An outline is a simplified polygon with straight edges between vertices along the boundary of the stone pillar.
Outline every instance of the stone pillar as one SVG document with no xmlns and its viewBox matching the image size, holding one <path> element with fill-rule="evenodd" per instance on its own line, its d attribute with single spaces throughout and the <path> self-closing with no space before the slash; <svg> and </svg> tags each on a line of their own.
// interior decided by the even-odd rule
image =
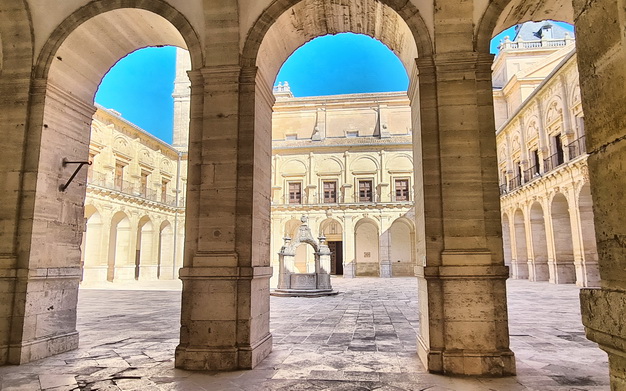
<svg viewBox="0 0 626 391">
<path fill-rule="evenodd" d="M 65 183 L 76 167 L 72 165 L 62 166 L 63 157 L 70 161 L 87 160 L 91 118 L 96 109 L 92 105 L 81 101 L 60 88 L 42 80 L 34 80 L 32 84 L 26 157 L 23 163 L 22 199 L 19 217 L 16 266 L 10 274 L 14 294 L 8 350 L 0 349 L 8 353 L 6 363 L 21 364 L 77 348 L 78 344 L 78 333 L 76 329 L 76 308 L 81 269 L 80 245 L 84 228 L 84 204 L 86 184 L 86 170 L 82 171 L 65 191 L 60 191 L 59 186 Z"/>
<path fill-rule="evenodd" d="M 379 244 L 380 268 L 379 272 L 381 278 L 389 278 L 392 276 L 391 263 L 391 256 L 390 252 L 391 240 L 389 218 L 388 216 L 384 216 L 381 220 L 381 233 L 379 237 Z"/>
<path fill-rule="evenodd" d="M 355 251 L 355 238 L 354 225 L 352 216 L 345 216 L 344 224 L 343 237 L 344 256 L 343 261 L 343 278 L 354 278 L 356 269 L 355 260 L 356 256 Z"/>
<path fill-rule="evenodd" d="M 180 271 L 180 277 L 183 282 L 180 343 L 176 350 L 175 364 L 177 368 L 192 370 L 231 370 L 255 367 L 271 350 L 272 339 L 269 329 L 269 279 L 272 273 L 269 263 L 270 208 L 271 110 L 273 102 L 272 89 L 256 72 L 256 68 L 217 65 L 189 72 L 192 85 L 186 228 L 186 240 L 184 266 Z"/>
<path fill-rule="evenodd" d="M 608 355 L 611 385 L 612 390 L 626 390 L 626 298 L 626 225 L 624 219 L 626 208 L 624 164 L 626 160 L 626 107 L 623 103 L 626 99 L 624 84 L 626 77 L 626 12 L 623 1 L 609 0 L 603 2 L 575 3 L 577 37 L 577 48 L 581 91 L 585 121 L 589 176 L 594 206 L 594 218 L 601 285 L 600 289 L 581 289 L 581 309 L 587 337 L 598 344 Z"/>
<path fill-rule="evenodd" d="M 413 109 L 421 109 L 421 150 L 424 168 L 424 200 L 426 239 L 426 267 L 417 267 L 419 286 L 420 318 L 420 331 L 418 337 L 418 355 L 430 372 L 454 375 L 482 375 L 499 376 L 515 374 L 515 360 L 509 346 L 506 288 L 508 269 L 503 262 L 500 212 L 490 67 L 494 59 L 491 55 L 474 53 L 462 34 L 471 34 L 471 25 L 468 32 L 455 25 L 455 29 L 449 33 L 462 35 L 458 37 L 439 37 L 443 42 L 454 42 L 454 48 L 447 46 L 451 51 L 438 54 L 433 58 L 423 56 L 417 60 L 419 71 L 419 101 L 413 100 Z"/>
</svg>

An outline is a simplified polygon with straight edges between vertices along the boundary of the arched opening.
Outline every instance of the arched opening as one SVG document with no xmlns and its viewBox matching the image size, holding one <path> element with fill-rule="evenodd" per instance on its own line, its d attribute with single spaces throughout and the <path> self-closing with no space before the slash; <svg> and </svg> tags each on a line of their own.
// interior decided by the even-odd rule
<svg viewBox="0 0 626 391">
<path fill-rule="evenodd" d="M 504 263 L 509 269 L 509 274 L 512 278 L 513 267 L 512 269 L 512 246 L 510 226 L 509 217 L 505 212 L 502 217 L 502 227 L 503 249 Z"/>
<path fill-rule="evenodd" d="M 542 206 L 539 202 L 534 202 L 530 209 L 530 225 L 532 244 L 533 255 L 531 261 L 529 281 L 548 281 L 550 276 L 549 274 L 548 259 L 547 236 L 545 226 L 545 219 Z"/>
<path fill-rule="evenodd" d="M 355 249 L 354 268 L 356 276 L 380 277 L 379 231 L 377 224 L 371 219 L 364 218 L 358 221 L 355 226 Z"/>
<path fill-rule="evenodd" d="M 593 202 L 589 184 L 585 182 L 580 191 L 578 201 L 580 220 L 581 233 L 582 237 L 583 255 L 582 265 L 579 276 L 577 271 L 577 285 L 588 287 L 594 287 L 599 285 L 600 278 L 598 270 L 598 255 L 596 241 L 596 237 L 592 206 Z"/>
<path fill-rule="evenodd" d="M 153 280 L 157 278 L 157 272 L 158 260 L 155 253 L 155 246 L 157 242 L 155 240 L 155 232 L 152 221 L 146 215 L 140 219 L 137 234 L 137 242 L 135 262 L 136 267 L 135 274 L 135 279 L 148 280 Z"/>
<path fill-rule="evenodd" d="M 405 218 L 399 218 L 393 222 L 389 229 L 391 238 L 389 247 L 391 266 L 391 273 L 392 277 L 409 276 L 415 275 L 414 266 L 415 268 L 415 236 L 413 227 L 410 221 Z"/>
<path fill-rule="evenodd" d="M 161 223 L 159 231 L 159 246 L 158 279 L 170 280 L 177 277 L 177 269 L 174 263 L 174 234 L 172 226 L 168 220 Z"/>
<path fill-rule="evenodd" d="M 513 278 L 518 279 L 528 279 L 528 254 L 527 247 L 526 230 L 523 212 L 519 209 L 517 209 L 514 214 L 514 227 L 515 257 L 512 262 L 513 270 Z"/>
<path fill-rule="evenodd" d="M 135 254 L 131 254 L 132 249 L 131 244 L 131 224 L 130 220 L 126 214 L 120 211 L 114 214 L 111 220 L 110 236 L 108 252 L 109 255 L 107 281 L 123 281 L 135 279 Z"/>
<path fill-rule="evenodd" d="M 554 253 L 555 259 L 550 263 L 551 271 L 551 282 L 559 284 L 576 283 L 576 273 L 575 268 L 571 224 L 568 199 L 562 194 L 558 192 L 552 200 L 551 207 L 552 228 L 554 241 Z"/>
<path fill-rule="evenodd" d="M 77 347 L 75 300 L 81 275 L 80 235 L 68 234 L 82 232 L 84 228 L 83 211 L 87 170 L 84 166 L 66 187 L 77 164 L 64 162 L 87 162 L 90 157 L 89 143 L 95 93 L 102 78 L 115 63 L 129 53 L 146 46 L 171 45 L 189 48 L 196 65 L 203 62 L 198 39 L 191 26 L 181 14 L 165 2 L 124 1 L 93 1 L 78 9 L 56 26 L 42 46 L 34 66 L 28 119 L 26 125 L 28 137 L 25 142 L 24 174 L 21 186 L 33 201 L 20 210 L 20 220 L 33 222 L 20 226 L 19 230 L 40 231 L 49 241 L 35 241 L 18 249 L 28 261 L 28 268 L 55 268 L 59 272 L 47 275 L 45 282 L 47 294 L 54 303 L 41 306 L 41 313 L 32 313 L 15 321 L 15 335 L 23 336 L 12 342 L 11 363 L 21 363 Z M 105 249 L 107 264 L 106 281 L 135 279 L 135 251 L 137 222 L 134 217 L 121 211 L 108 220 L 101 214 L 105 227 L 105 236 L 109 235 L 109 246 Z M 65 321 L 55 323 L 36 321 L 42 314 L 49 319 L 61 316 Z M 37 253 L 47 253 L 46 261 L 42 263 Z M 36 339 L 29 340 L 29 335 L 37 335 Z M 34 331 L 22 334 L 21 329 Z M 48 243 L 55 243 L 54 249 L 50 248 Z"/>
<path fill-rule="evenodd" d="M 84 242 L 82 248 L 81 254 L 83 258 L 83 272 L 82 281 L 88 282 L 97 281 L 107 281 L 107 261 L 106 252 L 107 248 L 105 247 L 102 239 L 106 231 L 106 227 L 104 227 L 101 215 L 97 209 L 91 205 L 85 205 L 86 225 L 84 235 Z"/>
<path fill-rule="evenodd" d="M 330 275 L 343 275 L 343 261 L 344 257 L 343 238 L 344 232 L 340 222 L 332 218 L 327 218 L 320 225 L 320 235 L 326 237 L 326 242 L 331 252 L 331 266 Z"/>
</svg>

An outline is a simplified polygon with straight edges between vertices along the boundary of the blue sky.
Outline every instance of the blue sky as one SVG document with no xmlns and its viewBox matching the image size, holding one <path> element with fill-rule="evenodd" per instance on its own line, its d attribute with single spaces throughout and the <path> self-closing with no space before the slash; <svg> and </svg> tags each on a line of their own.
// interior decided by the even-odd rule
<svg viewBox="0 0 626 391">
<path fill-rule="evenodd" d="M 300 47 L 283 65 L 277 77 L 276 83 L 288 81 L 295 96 L 308 96 L 371 92 L 401 91 L 407 89 L 408 79 L 405 69 L 395 54 L 379 41 L 366 36 L 349 33 L 319 37 Z M 103 79 L 95 99 L 97 103 L 107 108 L 112 108 L 121 113 L 124 118 L 170 144 L 172 140 L 173 105 L 172 92 L 175 73 L 175 48 L 169 47 L 140 49 L 120 60 Z M 497 35 L 492 41 L 491 52 L 496 53 L 499 41 L 507 35 L 513 37 L 513 27 Z M 572 26 L 561 24 L 572 30 Z"/>
</svg>

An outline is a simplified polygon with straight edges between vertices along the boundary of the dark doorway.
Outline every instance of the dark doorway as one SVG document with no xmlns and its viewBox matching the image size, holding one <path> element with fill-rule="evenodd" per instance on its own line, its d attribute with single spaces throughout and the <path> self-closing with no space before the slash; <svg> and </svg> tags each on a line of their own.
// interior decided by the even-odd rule
<svg viewBox="0 0 626 391">
<path fill-rule="evenodd" d="M 327 243 L 331 253 L 331 275 L 343 275 L 343 248 L 342 241 L 331 241 Z"/>
</svg>

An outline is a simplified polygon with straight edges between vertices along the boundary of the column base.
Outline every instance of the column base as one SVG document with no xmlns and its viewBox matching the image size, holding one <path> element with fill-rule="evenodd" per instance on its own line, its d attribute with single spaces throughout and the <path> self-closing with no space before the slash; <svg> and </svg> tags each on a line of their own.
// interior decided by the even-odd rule
<svg viewBox="0 0 626 391">
<path fill-rule="evenodd" d="M 262 361 L 272 351 L 272 335 L 270 333 L 256 345 L 247 347 L 229 348 L 193 347 L 180 345 L 176 348 L 175 357 L 175 367 L 180 369 L 191 370 L 205 370 L 224 371 L 242 369 L 252 369 Z"/>
<path fill-rule="evenodd" d="M 586 337 L 590 340 L 596 342 L 608 355 L 611 386 L 612 391 L 626 389 L 626 318 L 624 314 L 626 299 L 626 292 L 616 290 L 587 288 L 580 290 L 581 309 L 582 321 L 585 328 Z"/>
<path fill-rule="evenodd" d="M 516 372 L 514 353 L 509 349 L 493 351 L 474 351 L 462 350 L 440 351 L 429 351 L 423 342 L 418 337 L 418 355 L 426 368 L 432 373 L 437 373 L 445 375 L 468 376 L 488 376 L 495 377 L 514 376 Z"/>
<path fill-rule="evenodd" d="M 20 344 L 10 345 L 8 352 L 8 363 L 18 365 L 27 363 L 47 357 L 76 349 L 78 348 L 79 342 L 79 333 L 76 331 L 70 333 L 42 338 L 30 341 L 26 341 Z"/>
</svg>

